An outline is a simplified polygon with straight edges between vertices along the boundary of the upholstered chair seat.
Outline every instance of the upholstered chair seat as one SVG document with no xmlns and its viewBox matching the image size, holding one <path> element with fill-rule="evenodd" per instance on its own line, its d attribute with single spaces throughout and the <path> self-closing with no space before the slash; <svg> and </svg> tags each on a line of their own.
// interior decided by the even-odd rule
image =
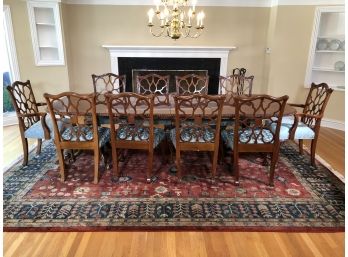
<svg viewBox="0 0 348 257">
<path fill-rule="evenodd" d="M 81 128 L 82 132 L 79 137 L 80 138 L 77 137 L 79 128 L 76 126 L 75 126 L 65 129 L 61 136 L 63 140 L 70 141 L 81 141 L 81 142 L 94 140 L 93 139 L 93 126 L 85 126 Z M 102 127 L 98 127 L 99 147 L 103 147 L 106 143 L 110 141 L 110 129 L 108 128 Z M 71 131 L 74 130 L 73 132 Z"/>
<path fill-rule="evenodd" d="M 210 128 L 183 128 L 180 133 L 180 142 L 201 143 L 211 142 L 214 141 L 215 135 L 215 129 L 208 127 Z M 176 130 L 175 128 L 170 130 L 170 138 L 175 148 L 176 146 Z"/>
<path fill-rule="evenodd" d="M 314 139 L 315 135 L 315 132 L 303 122 L 299 121 L 295 132 L 294 139 Z M 290 131 L 294 124 L 294 117 L 292 116 L 284 116 L 282 120 L 279 136 L 280 140 L 287 140 L 289 137 Z M 273 132 L 275 132 L 276 126 L 276 124 L 272 124 L 271 128 Z"/>
</svg>

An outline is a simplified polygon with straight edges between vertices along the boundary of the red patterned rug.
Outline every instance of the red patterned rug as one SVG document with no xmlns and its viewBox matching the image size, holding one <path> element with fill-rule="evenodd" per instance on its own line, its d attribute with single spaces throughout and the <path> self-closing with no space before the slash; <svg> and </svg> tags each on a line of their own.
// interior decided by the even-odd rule
<svg viewBox="0 0 348 257">
<path fill-rule="evenodd" d="M 210 160 L 208 154 L 200 152 L 187 153 L 183 155 L 183 180 L 178 180 L 170 165 L 162 163 L 157 153 L 154 162 L 154 175 L 151 183 L 146 182 L 147 154 L 140 151 L 128 151 L 125 160 L 120 166 L 123 176 L 118 180 L 113 179 L 111 171 L 101 167 L 101 178 L 98 184 L 93 184 L 93 161 L 91 153 L 83 152 L 77 156 L 77 160 L 69 167 L 66 182 L 59 181 L 59 167 L 55 163 L 55 149 L 50 141 L 44 145 L 43 153 L 39 156 L 32 156 L 27 167 L 15 166 L 4 174 L 4 231 L 87 231 L 110 230 L 214 230 L 239 231 L 344 231 L 344 184 L 319 162 L 316 169 L 310 166 L 307 154 L 300 156 L 294 145 L 289 143 L 282 145 L 280 159 L 276 171 L 274 189 L 268 186 L 268 167 L 263 165 L 263 158 L 257 155 L 249 154 L 242 155 L 240 161 L 241 179 L 240 186 L 235 186 L 230 165 L 219 165 L 217 178 L 213 181 L 210 177 Z"/>
</svg>

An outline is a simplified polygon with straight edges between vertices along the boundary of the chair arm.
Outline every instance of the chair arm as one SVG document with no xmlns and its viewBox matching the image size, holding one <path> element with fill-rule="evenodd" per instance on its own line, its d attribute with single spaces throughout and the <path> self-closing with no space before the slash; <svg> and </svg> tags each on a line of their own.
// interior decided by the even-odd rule
<svg viewBox="0 0 348 257">
<path fill-rule="evenodd" d="M 40 102 L 35 105 L 40 106 L 46 106 L 48 104 L 44 102 Z"/>
<path fill-rule="evenodd" d="M 41 112 L 35 112 L 37 113 L 20 114 L 18 114 L 18 117 L 24 118 L 27 117 L 40 117 L 41 124 L 44 132 L 44 138 L 46 139 L 50 139 L 50 131 L 46 123 L 46 117 L 47 113 Z"/>
<path fill-rule="evenodd" d="M 47 113 L 41 112 L 37 112 L 35 113 L 19 114 L 18 113 L 18 117 L 23 117 L 21 118 L 28 117 L 38 117 L 38 116 L 42 117 L 47 115 Z"/>
<path fill-rule="evenodd" d="M 299 104 L 289 103 L 288 105 L 295 107 L 303 108 L 306 106 L 303 104 Z"/>
<path fill-rule="evenodd" d="M 301 113 L 298 113 L 294 114 L 294 123 L 292 127 L 290 128 L 289 133 L 289 139 L 294 140 L 296 130 L 298 126 L 299 121 L 301 117 L 306 117 L 310 118 L 317 119 L 317 120 L 322 118 L 322 115 L 316 115 Z"/>
</svg>

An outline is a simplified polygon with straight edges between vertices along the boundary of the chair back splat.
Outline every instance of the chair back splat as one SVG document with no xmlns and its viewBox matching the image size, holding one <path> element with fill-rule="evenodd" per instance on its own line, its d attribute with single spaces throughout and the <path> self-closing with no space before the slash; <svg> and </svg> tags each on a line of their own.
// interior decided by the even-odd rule
<svg viewBox="0 0 348 257">
<path fill-rule="evenodd" d="M 322 83 L 317 85 L 313 83 L 312 84 L 309 93 L 306 100 L 305 105 L 303 112 L 305 114 L 306 114 L 323 117 L 324 112 L 330 97 L 333 91 L 326 83 Z M 307 116 L 303 116 L 301 120 L 304 123 L 308 126 L 312 128 L 314 128 L 314 127 L 316 123 L 316 119 L 313 117 Z"/>
<path fill-rule="evenodd" d="M 143 95 L 148 95 L 153 94 L 155 97 L 154 104 L 155 106 L 164 105 L 169 105 L 169 82 L 170 76 L 168 75 L 163 76 L 156 74 L 149 74 L 142 76 L 138 75 L 136 78 L 136 87 L 137 91 L 136 93 Z"/>
<path fill-rule="evenodd" d="M 231 75 L 227 77 L 220 76 L 219 79 L 219 94 L 225 94 L 226 96 L 225 104 L 228 105 L 234 105 L 233 98 L 234 96 L 241 95 L 247 95 L 251 96 L 252 92 L 253 82 L 254 76 L 245 77 L 244 75 Z"/>
<path fill-rule="evenodd" d="M 215 177 L 219 145 L 220 131 L 220 127 L 223 103 L 225 98 L 224 96 L 213 96 L 196 94 L 189 96 L 174 96 L 175 106 L 175 129 L 171 130 L 171 139 L 176 149 L 176 163 L 178 171 L 178 176 L 181 177 L 180 156 L 180 151 L 209 151 L 213 152 L 212 176 Z"/>
<path fill-rule="evenodd" d="M 194 74 L 186 74 L 188 75 L 180 76 L 175 76 L 176 84 L 176 93 L 179 95 L 203 94 L 208 94 L 208 88 L 209 76 L 201 76 Z"/>
</svg>

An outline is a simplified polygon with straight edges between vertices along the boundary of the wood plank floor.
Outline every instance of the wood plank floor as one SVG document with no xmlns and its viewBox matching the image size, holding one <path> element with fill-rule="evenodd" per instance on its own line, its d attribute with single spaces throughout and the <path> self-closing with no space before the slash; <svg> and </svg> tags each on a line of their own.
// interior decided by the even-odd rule
<svg viewBox="0 0 348 257">
<path fill-rule="evenodd" d="M 217 232 L 87 232 L 13 233 L 5 232 L 4 237 L 4 256 L 32 257 L 69 256 L 84 256 L 88 257 L 107 256 L 139 256 L 143 257 L 186 256 L 194 257 L 199 256 L 244 256 L 248 257 L 257 256 L 290 256 L 337 257 L 344 256 L 344 233 L 301 233 Z M 317 153 L 337 171 L 344 175 L 344 132 L 331 129 L 323 128 L 319 139 Z M 22 152 L 18 130 L 16 126 L 4 128 L 3 143 L 4 163 L 14 161 Z"/>
</svg>

